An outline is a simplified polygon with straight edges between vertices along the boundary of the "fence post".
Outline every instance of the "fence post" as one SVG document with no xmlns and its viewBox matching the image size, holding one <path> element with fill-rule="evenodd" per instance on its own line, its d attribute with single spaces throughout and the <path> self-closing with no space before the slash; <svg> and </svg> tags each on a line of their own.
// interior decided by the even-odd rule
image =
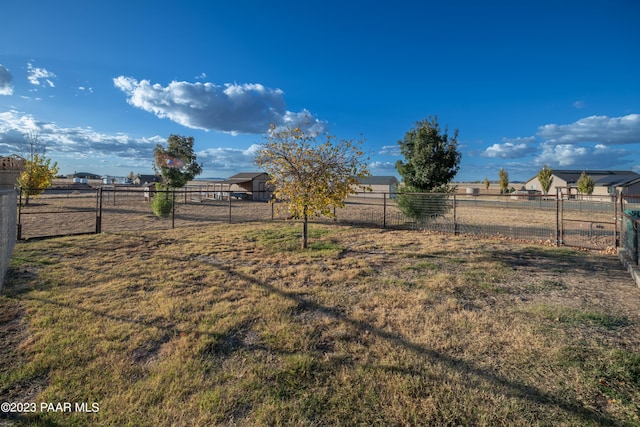
<svg viewBox="0 0 640 427">
<path fill-rule="evenodd" d="M 230 191 L 228 191 L 228 197 L 229 203 L 228 208 L 229 206 L 228 218 L 228 222 L 231 223 L 232 221 L 232 195 L 231 197 L 232 192 Z"/>
<path fill-rule="evenodd" d="M 559 189 L 560 188 L 556 187 L 556 247 L 560 247 L 561 243 L 560 242 L 560 206 Z"/>
<path fill-rule="evenodd" d="M 172 229 L 176 228 L 175 227 L 175 187 L 172 192 Z"/>
<path fill-rule="evenodd" d="M 614 211 L 614 244 L 616 248 L 619 247 L 619 243 L 618 224 L 618 217 L 617 206 L 618 192 L 617 189 L 614 193 L 614 201 L 613 205 Z"/>
<path fill-rule="evenodd" d="M 101 232 L 101 225 L 102 209 L 103 191 L 103 187 L 101 187 L 97 189 L 96 198 L 96 234 L 100 234 Z"/>
<path fill-rule="evenodd" d="M 383 229 L 386 228 L 386 209 L 387 205 L 386 204 L 387 193 L 383 193 Z"/>
<path fill-rule="evenodd" d="M 620 235 L 621 241 L 626 235 L 627 234 L 623 231 L 624 229 L 625 207 L 624 203 L 625 199 L 625 197 L 621 192 L 619 199 L 620 225 Z M 623 245 L 625 244 L 621 242 L 622 246 Z"/>
<path fill-rule="evenodd" d="M 457 205 L 456 194 L 453 194 L 453 215 L 454 231 L 454 235 L 458 235 L 459 233 L 458 229 L 457 218 L 456 213 L 457 215 L 456 209 Z"/>
<path fill-rule="evenodd" d="M 632 219 L 633 223 L 633 260 L 635 265 L 639 265 L 638 248 L 638 219 L 634 218 Z"/>
<path fill-rule="evenodd" d="M 20 187 L 18 188 L 19 198 L 18 208 L 17 229 L 17 240 L 22 240 L 22 234 L 21 229 L 22 231 L 21 217 L 22 197 L 22 188 Z"/>
</svg>

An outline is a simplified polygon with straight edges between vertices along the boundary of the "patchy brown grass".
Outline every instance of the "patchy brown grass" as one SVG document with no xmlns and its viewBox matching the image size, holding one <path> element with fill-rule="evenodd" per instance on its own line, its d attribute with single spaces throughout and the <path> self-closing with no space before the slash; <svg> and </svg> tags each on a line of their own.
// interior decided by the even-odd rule
<svg viewBox="0 0 640 427">
<path fill-rule="evenodd" d="M 0 400 L 20 402 L 98 402 L 98 413 L 60 413 L 41 411 L 25 415 L 1 414 L 14 422 L 41 425 L 493 425 L 640 425 L 640 317 L 636 308 L 640 293 L 615 257 L 568 250 L 407 231 L 392 231 L 313 225 L 309 251 L 298 250 L 298 225 L 285 223 L 253 223 L 153 231 L 128 232 L 61 238 L 17 245 L 4 295 L 0 296 L 0 339 L 7 344 L 0 354 Z"/>
</svg>

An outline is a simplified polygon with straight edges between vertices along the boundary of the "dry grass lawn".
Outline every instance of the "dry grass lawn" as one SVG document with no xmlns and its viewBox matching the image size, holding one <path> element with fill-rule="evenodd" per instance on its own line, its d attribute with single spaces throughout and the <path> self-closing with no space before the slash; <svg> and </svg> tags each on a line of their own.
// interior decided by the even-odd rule
<svg viewBox="0 0 640 427">
<path fill-rule="evenodd" d="M 417 232 L 311 225 L 311 250 L 299 251 L 298 224 L 281 222 L 235 224 L 214 224 L 200 228 L 110 233 L 28 242 L 17 245 L 5 289 L 0 297 L 0 401 L 38 403 L 37 412 L 25 414 L 0 413 L 0 424 L 175 426 L 212 425 L 479 425 L 531 426 L 640 425 L 640 291 L 614 256 L 571 250 Z M 95 413 L 40 411 L 40 402 L 85 402 L 100 407 Z"/>
</svg>

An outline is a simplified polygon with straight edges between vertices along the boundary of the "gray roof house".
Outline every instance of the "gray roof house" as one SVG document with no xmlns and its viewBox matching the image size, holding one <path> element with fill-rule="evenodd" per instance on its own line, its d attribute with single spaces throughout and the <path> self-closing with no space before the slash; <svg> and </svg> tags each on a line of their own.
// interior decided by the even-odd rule
<svg viewBox="0 0 640 427">
<path fill-rule="evenodd" d="M 598 198 L 610 198 L 616 191 L 623 195 L 632 194 L 640 194 L 640 174 L 630 171 L 606 170 L 585 170 L 584 172 L 594 180 L 595 186 L 592 196 Z M 549 193 L 555 196 L 558 187 L 563 195 L 574 196 L 579 193 L 577 184 L 583 170 L 553 170 L 553 180 Z M 537 175 L 526 181 L 525 188 L 529 190 L 543 191 L 537 176 Z"/>
<path fill-rule="evenodd" d="M 256 200 L 268 200 L 271 198 L 272 190 L 268 184 L 269 176 L 266 172 L 246 172 L 236 174 L 226 179 L 227 180 L 209 182 L 208 185 L 215 192 L 231 192 L 232 197 L 237 198 Z"/>
</svg>

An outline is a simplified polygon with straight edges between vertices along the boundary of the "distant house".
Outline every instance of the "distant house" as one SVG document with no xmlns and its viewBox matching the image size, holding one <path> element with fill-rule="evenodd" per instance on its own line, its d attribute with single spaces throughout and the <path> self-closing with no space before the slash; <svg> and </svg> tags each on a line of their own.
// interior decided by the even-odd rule
<svg viewBox="0 0 640 427">
<path fill-rule="evenodd" d="M 617 192 L 620 194 L 640 194 L 640 174 L 630 171 L 590 170 L 585 170 L 585 173 L 593 179 L 595 184 L 594 191 L 591 197 L 603 199 L 609 199 Z M 566 197 L 573 198 L 579 194 L 578 187 L 578 181 L 583 171 L 581 170 L 553 170 L 553 181 L 548 194 L 555 196 L 557 189 Z M 525 185 L 526 190 L 543 191 L 537 176 L 537 175 L 527 181 Z"/>
<path fill-rule="evenodd" d="M 116 176 L 104 175 L 103 177 L 102 175 L 102 180 L 103 184 L 110 185 L 128 185 L 132 184 L 132 180 L 128 177 Z"/>
<path fill-rule="evenodd" d="M 101 176 L 99 175 L 86 172 L 76 172 L 70 177 L 74 178 L 92 180 L 100 180 Z"/>
<path fill-rule="evenodd" d="M 269 176 L 266 172 L 247 172 L 245 173 L 239 173 L 230 177 L 225 180 L 215 181 L 208 183 L 208 188 L 213 190 L 217 194 L 216 198 L 225 197 L 230 193 L 232 197 L 239 199 L 266 200 L 270 199 L 273 191 L 268 184 Z"/>
<path fill-rule="evenodd" d="M 139 175 L 134 178 L 133 183 L 134 185 L 145 186 L 146 186 L 153 183 L 160 182 L 161 182 L 161 177 L 156 175 Z"/>
<path fill-rule="evenodd" d="M 395 188 L 398 184 L 397 178 L 393 176 L 367 176 L 369 177 L 358 178 L 359 185 L 355 190 L 359 192 L 355 196 L 362 197 L 382 197 L 386 194 L 391 195 L 395 192 Z"/>
</svg>

